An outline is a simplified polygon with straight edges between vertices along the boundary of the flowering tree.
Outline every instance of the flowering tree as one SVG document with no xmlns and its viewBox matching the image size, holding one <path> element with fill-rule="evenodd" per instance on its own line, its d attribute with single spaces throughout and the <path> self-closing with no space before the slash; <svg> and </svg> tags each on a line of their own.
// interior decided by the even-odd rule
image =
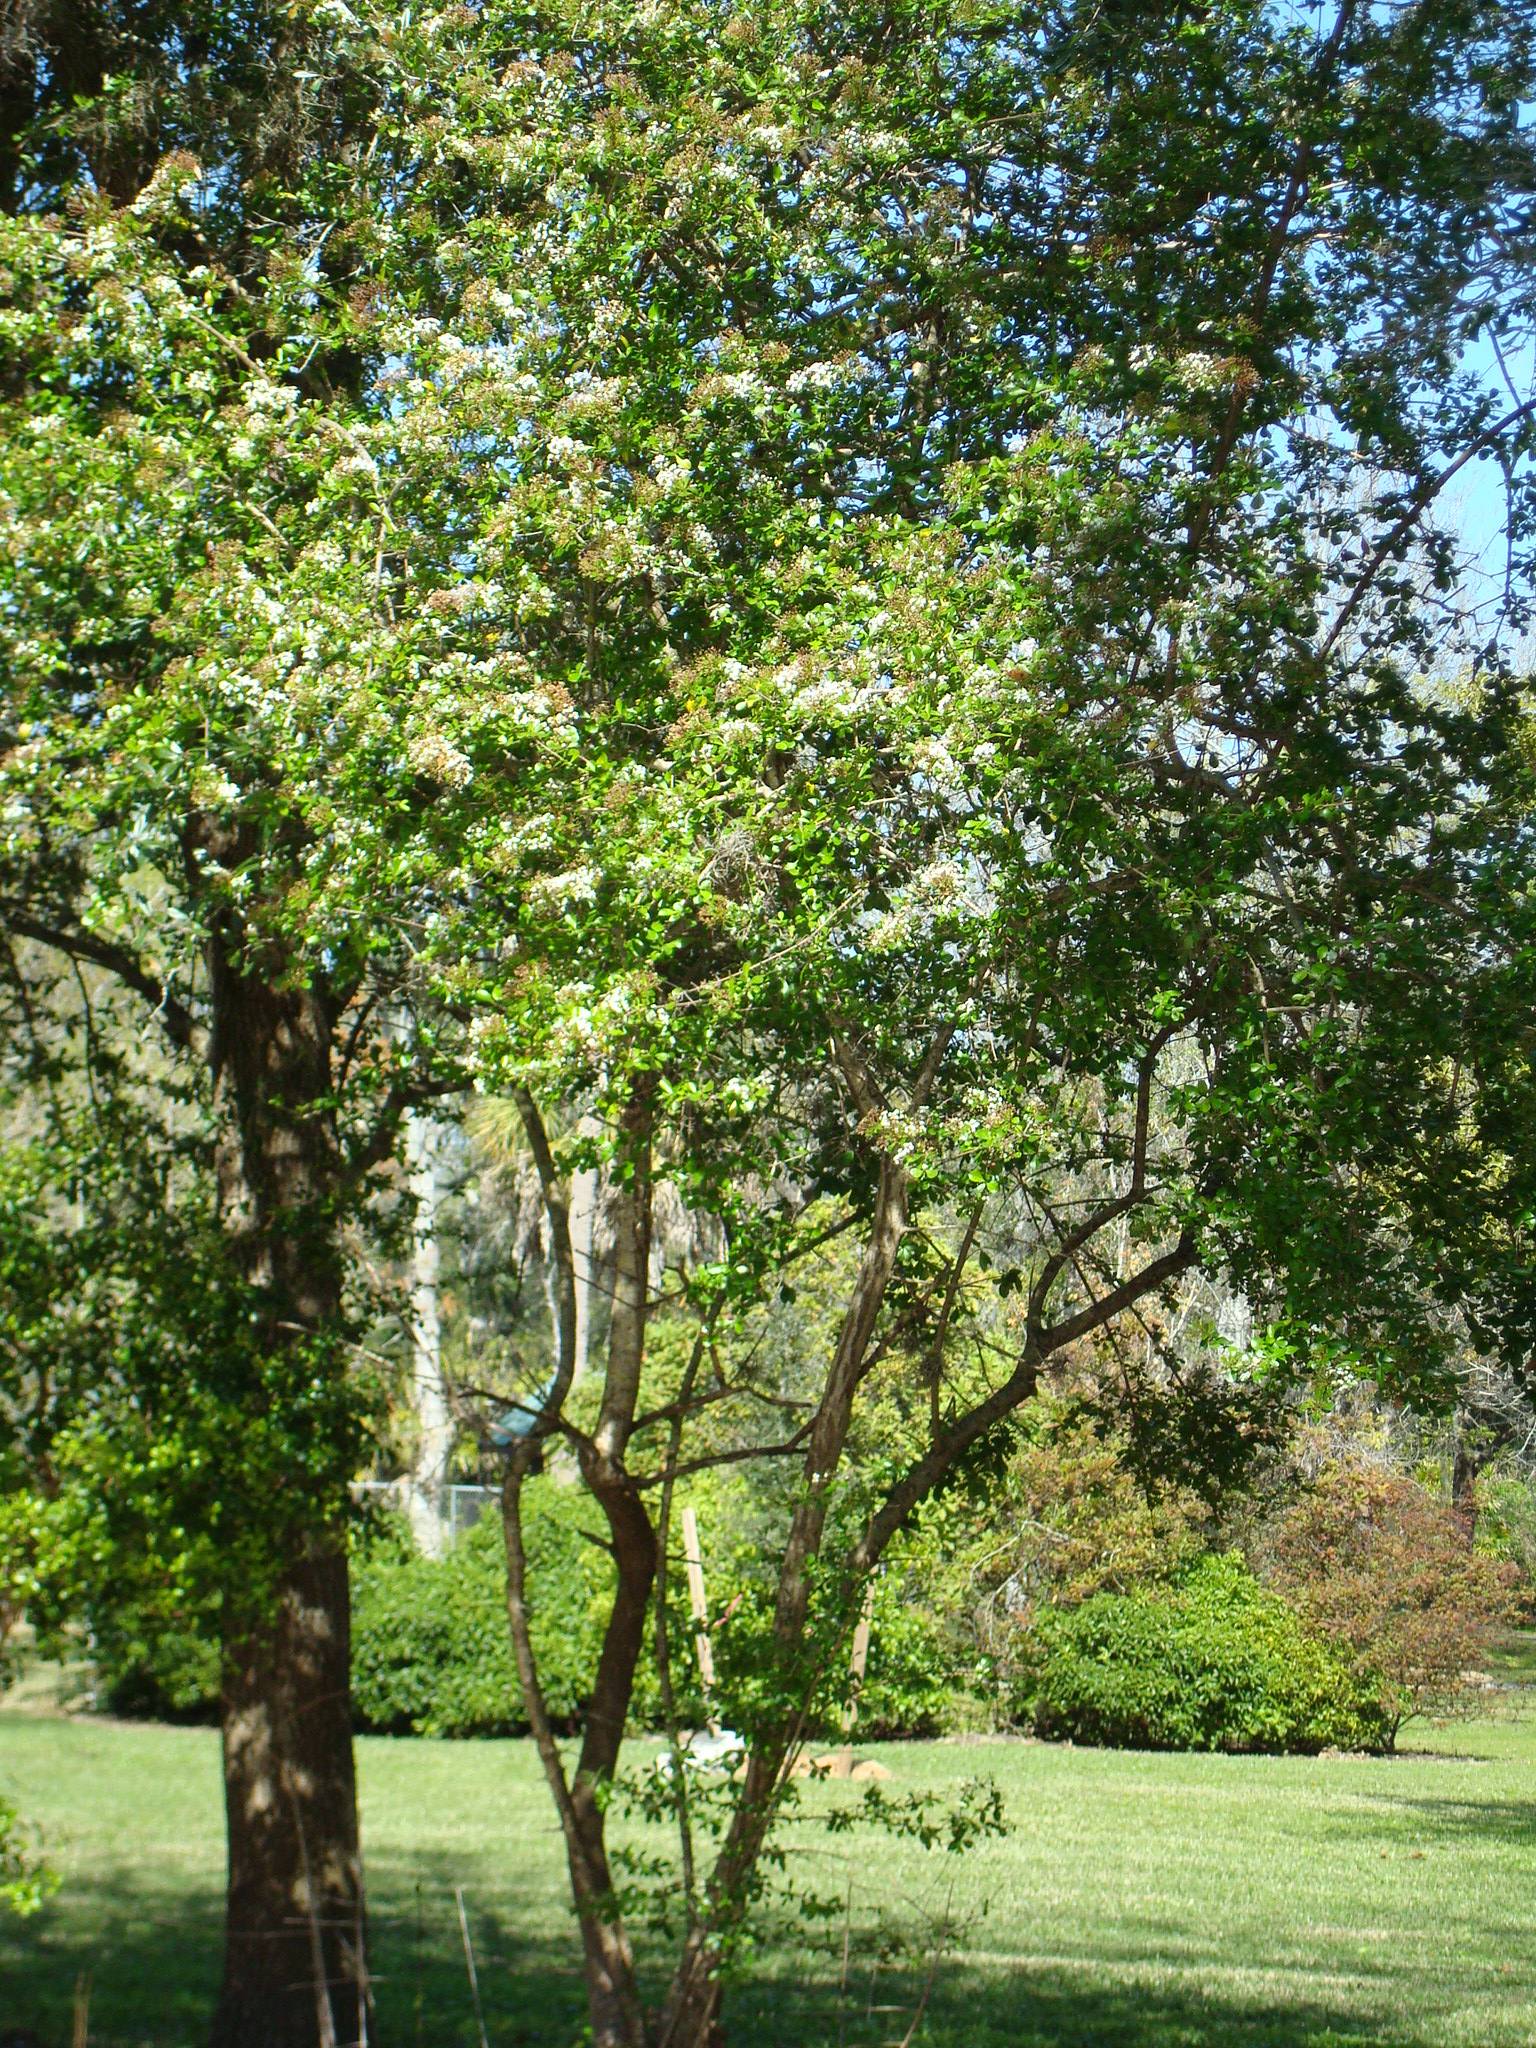
<svg viewBox="0 0 1536 2048">
<path fill-rule="evenodd" d="M 216 1078 L 227 1115 L 231 1235 L 271 1302 L 271 1344 L 328 1396 L 342 1387 L 338 1216 L 461 1030 L 479 1080 L 514 1095 L 544 1188 L 555 1264 L 555 1375 L 507 1469 L 509 1608 L 523 1685 L 565 1839 L 598 2043 L 706 2043 L 792 1761 L 869 1575 L 915 1505 L 972 1464 L 1056 1360 L 1112 1338 L 1204 1268 L 1240 1284 L 1284 1346 L 1345 1343 L 1419 1389 L 1437 1372 L 1406 1277 L 1474 1307 L 1489 1338 L 1526 1340 L 1528 838 L 1502 632 L 1520 623 L 1532 414 L 1497 370 L 1528 322 L 1529 32 L 1516 9 L 1448 0 L 1300 22 L 1251 0 L 1188 8 L 668 4 L 371 13 L 326 3 L 309 18 L 302 76 L 322 81 L 302 178 L 217 251 L 230 174 L 173 151 L 132 192 L 78 179 L 64 220 L 25 199 L 5 233 L 15 390 L 5 485 L 14 508 L 7 789 L 19 830 L 6 890 L 12 928 L 119 974 Z M 711 1862 L 678 1773 L 686 1929 L 662 2014 L 644 2015 L 605 1820 L 650 1612 L 664 1633 L 671 1502 L 701 1461 L 788 1466 L 773 1605 L 734 1711 L 751 1750 Z M 574 1770 L 542 1711 L 518 1498 L 526 1471 L 558 1434 L 606 1524 L 617 1586 Z M 342 1737 L 333 1732 L 319 1808 L 262 1851 L 259 1931 L 289 1925 L 323 1826 L 323 1896 L 306 1929 L 337 1957 L 240 2039 L 315 2039 L 317 1983 L 362 1974 Z M 335 1696 L 345 1604 L 326 1517 L 303 1521 L 291 1625 L 230 1703 L 231 1798 L 287 1781 L 263 1759 L 293 1685 Z M 698 1342 L 671 1376 L 649 1354 L 653 1190 L 663 1177 L 717 1221 L 727 1256 L 684 1277 Z M 575 1392 L 575 1275 L 564 1180 L 600 1150 L 617 1194 L 612 1311 L 598 1384 Z M 860 1246 L 830 1339 L 790 1385 L 746 1341 L 793 1268 L 830 1230 Z M 1445 489 L 1484 456 L 1511 481 L 1511 572 L 1494 621 L 1467 616 Z M 904 1416 L 903 1453 L 872 1452 L 865 1417 L 881 1401 Z M 386 1007 L 431 984 L 413 1036 L 379 1031 Z"/>
<path fill-rule="evenodd" d="M 566 1839 L 597 2041 L 702 2044 L 719 2024 L 721 1970 L 759 1886 L 767 1832 L 864 1580 L 917 1503 L 968 1467 L 1056 1361 L 1158 1317 L 1162 1298 L 1204 1268 L 1241 1285 L 1272 1332 L 1271 1354 L 1343 1344 L 1400 1387 L 1432 1394 L 1441 1364 L 1417 1303 L 1424 1279 L 1518 1349 L 1530 1334 L 1522 1267 L 1529 1165 L 1508 1112 L 1524 1095 L 1528 883 L 1517 713 L 1498 634 L 1520 624 L 1531 406 L 1501 388 L 1495 351 L 1527 332 L 1520 205 L 1530 152 L 1514 115 L 1532 53 L 1507 9 L 1335 10 L 1320 29 L 1238 4 L 1207 11 L 812 9 L 545 12 L 484 41 L 484 17 L 438 17 L 459 81 L 410 216 L 460 293 L 394 342 L 395 433 L 438 445 L 453 488 L 461 583 L 434 603 L 521 679 L 509 696 L 447 702 L 434 888 L 444 996 L 473 1020 L 480 1074 L 520 1100 L 555 1247 L 557 1373 L 507 1479 L 510 1609 L 523 1683 Z M 663 2012 L 645 2019 L 604 1820 L 650 1608 L 663 1621 L 672 1495 L 700 1463 L 791 1459 L 774 1608 L 734 1711 L 750 1753 L 714 1862 L 705 1867 L 681 1798 L 687 1934 Z M 542 1716 L 517 1502 L 522 1476 L 553 1434 L 567 1441 L 606 1524 L 618 1585 L 575 1769 Z M 829 1228 L 861 1243 L 840 1318 L 806 1385 L 715 1360 L 721 1318 L 751 1320 Z M 598 1390 L 573 1397 L 574 1270 L 564 1178 L 592 1144 L 558 1137 L 573 1104 L 600 1129 L 620 1208 L 607 1359 Z M 720 1220 L 730 1254 L 688 1281 L 700 1339 L 680 1380 L 648 1380 L 650 1210 L 658 1176 Z M 1510 477 L 1511 573 L 1492 637 L 1463 604 L 1446 486 L 1485 455 Z M 871 1457 L 860 1416 L 882 1399 L 908 1415 L 911 1455 Z"/>
</svg>

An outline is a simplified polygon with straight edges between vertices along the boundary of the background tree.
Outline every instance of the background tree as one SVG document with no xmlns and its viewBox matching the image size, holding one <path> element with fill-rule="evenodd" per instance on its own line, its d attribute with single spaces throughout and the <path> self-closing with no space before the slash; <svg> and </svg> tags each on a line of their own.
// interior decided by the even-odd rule
<svg viewBox="0 0 1536 2048">
<path fill-rule="evenodd" d="M 513 1458 L 506 1521 L 521 1675 L 566 1835 L 598 2040 L 638 2042 L 646 2032 L 602 1821 L 669 1525 L 665 1501 L 694 1456 L 796 1459 L 744 1785 L 712 1876 L 690 1887 L 692 1930 L 656 2038 L 702 2043 L 718 2020 L 718 1966 L 751 1899 L 785 1769 L 866 1575 L 916 1504 L 981 1452 L 1053 1358 L 1150 1309 L 1182 1273 L 1222 1269 L 1298 1355 L 1326 1336 L 1427 1397 L 1443 1365 L 1406 1282 L 1424 1277 L 1517 1354 L 1530 1335 L 1522 1262 L 1526 1154 L 1505 1114 L 1521 1096 L 1528 905 L 1513 705 L 1498 650 L 1464 635 L 1445 487 L 1485 453 L 1522 478 L 1532 413 L 1468 357 L 1471 340 L 1524 334 L 1529 26 L 1510 8 L 1336 9 L 1318 25 L 1239 5 L 1208 10 L 772 11 L 723 26 L 710 10 L 520 17 L 495 50 L 525 53 L 489 87 L 476 20 L 441 24 L 459 69 L 441 174 L 416 187 L 412 232 L 456 219 L 440 257 L 463 281 L 442 327 L 399 336 L 399 433 L 436 437 L 455 484 L 463 576 L 455 613 L 516 664 L 546 724 L 526 738 L 458 703 L 434 888 L 464 908 L 443 936 L 444 986 L 473 1012 L 486 1079 L 521 1096 L 560 1264 L 559 1370 L 534 1443 Z M 824 1201 L 863 1248 L 810 1408 L 768 1432 L 761 1383 L 699 1376 L 644 1405 L 649 1218 L 658 1177 L 722 1221 L 731 1255 L 698 1291 L 705 1362 L 712 1300 L 759 1300 Z M 539 1716 L 517 1536 L 519 1474 L 558 1429 L 607 1522 L 620 1583 L 573 1774 Z M 549 1139 L 553 1107 L 588 1111 L 624 1203 L 606 1372 L 589 1408 L 573 1408 L 565 1174 L 591 1154 Z M 920 1446 L 893 1469 L 857 1458 L 860 1406 L 903 1366 Z M 1449 709 L 1426 680 L 1474 657 L 1475 690 Z M 1529 527 L 1519 484 L 1509 530 L 1522 561 Z M 1009 1285 L 975 1285 L 984 1252 Z"/>
<path fill-rule="evenodd" d="M 361 902 L 366 846 L 337 832 L 339 757 L 390 759 L 392 722 L 367 644 L 392 632 L 392 601 L 376 557 L 384 506 L 365 451 L 348 437 L 368 388 L 347 300 L 358 271 L 335 206 L 378 138 L 379 103 L 325 9 L 22 9 L 7 21 L 3 488 L 7 514 L 3 737 L 7 833 L 0 912 L 12 941 L 115 981 L 141 1003 L 212 1143 L 226 1306 L 256 1318 L 223 1361 L 229 1427 L 209 1475 L 202 1534 L 210 1537 L 241 1494 L 246 1448 L 266 1431 L 290 1441 L 291 1465 L 250 1524 L 265 1565 L 230 1546 L 226 1561 L 224 1738 L 231 1857 L 220 2042 L 309 2043 L 360 2023 L 368 1982 L 347 1701 L 347 1490 L 361 1456 L 346 1238 L 413 1094 L 403 903 L 384 924 Z M 401 757 L 385 774 L 397 798 L 412 802 L 417 772 Z"/>
</svg>

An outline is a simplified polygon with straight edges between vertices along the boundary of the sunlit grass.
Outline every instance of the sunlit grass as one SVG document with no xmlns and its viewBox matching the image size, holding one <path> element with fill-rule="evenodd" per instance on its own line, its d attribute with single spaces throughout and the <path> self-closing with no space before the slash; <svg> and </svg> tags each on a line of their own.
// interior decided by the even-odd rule
<svg viewBox="0 0 1536 2048">
<path fill-rule="evenodd" d="M 738 1993 L 730 2038 L 745 2048 L 900 2041 L 931 1972 L 933 1987 L 918 2040 L 946 2048 L 1328 2048 L 1367 2043 L 1413 2048 L 1526 2048 L 1536 2037 L 1536 1960 L 1530 1928 L 1536 1885 L 1536 1712 L 1408 1731 L 1399 1758 L 1249 1759 L 1111 1753 L 1014 1743 L 882 1746 L 897 1790 L 953 1787 L 969 1775 L 993 1775 L 1007 1796 L 1012 1832 L 957 1860 L 864 1832 L 828 1838 L 808 1817 L 793 1830 L 793 1861 L 819 1892 L 850 1900 L 850 1967 L 843 1978 L 840 1921 L 818 1947 L 811 1932 L 779 1928 Z M 0 2026 L 34 2026 L 45 2043 L 64 2040 L 77 1976 L 92 1973 L 92 2042 L 178 2048 L 199 2043 L 216 1977 L 221 1855 L 217 1741 L 212 1732 L 0 1713 L 0 1782 L 43 1826 L 65 1887 L 40 1918 L 0 1930 Z M 383 2036 L 390 2048 L 454 2048 L 475 2038 L 452 1891 L 464 1887 L 493 2047 L 573 2048 L 582 2014 L 558 1840 L 527 1744 L 370 1740 L 359 1745 Z M 871 1931 L 882 1911 L 904 1925 L 916 1948 L 903 1964 L 880 1962 Z M 957 1939 L 925 1955 L 927 1921 L 948 1909 Z M 809 1794 L 810 1812 L 857 1793 L 827 1786 Z"/>
</svg>

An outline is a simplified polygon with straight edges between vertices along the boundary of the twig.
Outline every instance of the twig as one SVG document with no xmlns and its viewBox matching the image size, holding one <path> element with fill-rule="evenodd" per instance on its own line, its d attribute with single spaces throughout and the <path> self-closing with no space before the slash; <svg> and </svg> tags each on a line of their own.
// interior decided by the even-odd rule
<svg viewBox="0 0 1536 2048">
<path fill-rule="evenodd" d="M 846 2002 L 851 1950 L 851 1905 L 853 1882 L 850 1876 L 846 1894 L 838 2006 L 839 2020 L 838 2048 L 845 2048 L 847 2020 Z"/>
<path fill-rule="evenodd" d="M 919 2002 L 911 2023 L 900 2044 L 900 2048 L 910 2048 L 922 2023 L 934 1984 L 940 1953 L 939 1941 L 936 1936 L 931 1952 L 928 1973 Z M 948 1926 L 953 1894 L 952 1882 L 946 1898 L 945 1923 Z"/>
<path fill-rule="evenodd" d="M 74 1988 L 71 2048 L 88 2048 L 89 2038 L 89 2016 L 92 1987 L 92 1975 L 89 1971 L 78 1974 Z"/>
<path fill-rule="evenodd" d="M 455 1897 L 480 2044 L 480 2048 L 489 2048 L 478 1982 L 477 1969 L 462 1887 L 455 1886 Z"/>
</svg>

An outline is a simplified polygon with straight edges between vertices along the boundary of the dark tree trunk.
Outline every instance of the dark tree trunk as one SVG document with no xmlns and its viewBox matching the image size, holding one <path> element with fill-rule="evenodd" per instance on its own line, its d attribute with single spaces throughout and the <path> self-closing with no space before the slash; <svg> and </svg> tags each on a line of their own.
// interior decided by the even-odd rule
<svg viewBox="0 0 1536 2048">
<path fill-rule="evenodd" d="M 277 1591 L 275 1610 L 227 1646 L 223 1703 L 223 1753 L 228 1843 L 228 1876 L 224 1978 L 213 2030 L 214 2048 L 342 2048 L 370 2037 L 363 1900 L 350 1724 L 348 1579 L 345 1552 L 328 1548 L 290 1568 Z"/>
<path fill-rule="evenodd" d="M 291 1510 L 274 1502 L 270 1585 L 228 1590 L 222 1722 L 229 1866 L 223 1987 L 212 2033 L 212 2048 L 339 2048 L 372 2039 L 349 1693 L 349 1583 L 344 1544 L 346 1449 L 317 1441 L 315 1470 L 336 1467 L 315 1492 L 297 1489 Z M 253 959 L 239 933 L 221 926 L 208 950 L 214 1031 L 212 1061 L 227 1134 L 220 1156 L 221 1205 L 232 1252 L 258 1293 L 268 1357 L 294 1351 L 299 1379 L 344 1371 L 339 1159 L 327 1112 L 336 1011 L 323 984 L 290 985 L 274 963 Z M 240 852 L 207 827 L 207 844 L 226 862 Z M 254 1413 L 273 1395 L 253 1384 Z"/>
<path fill-rule="evenodd" d="M 1469 1546 L 1475 1538 L 1479 1504 L 1477 1489 L 1480 1476 L 1491 1455 L 1468 1428 L 1464 1420 L 1459 1418 L 1456 1431 L 1451 1481 L 1451 1503 Z"/>
<path fill-rule="evenodd" d="M 651 1131 L 654 1076 L 639 1078 L 622 1120 L 629 1177 L 620 1194 L 607 1365 L 602 1403 L 594 1436 L 582 1453 L 583 1479 L 607 1519 L 618 1581 L 603 1640 L 570 1800 L 567 1843 L 573 1890 L 581 1920 L 585 1973 L 594 2048 L 644 2048 L 645 2028 L 628 1931 L 611 1906 L 612 1879 L 606 1849 L 606 1790 L 616 1772 L 643 1642 L 656 1561 L 655 1529 L 624 1465 L 644 1365 L 652 1220 Z"/>
</svg>

